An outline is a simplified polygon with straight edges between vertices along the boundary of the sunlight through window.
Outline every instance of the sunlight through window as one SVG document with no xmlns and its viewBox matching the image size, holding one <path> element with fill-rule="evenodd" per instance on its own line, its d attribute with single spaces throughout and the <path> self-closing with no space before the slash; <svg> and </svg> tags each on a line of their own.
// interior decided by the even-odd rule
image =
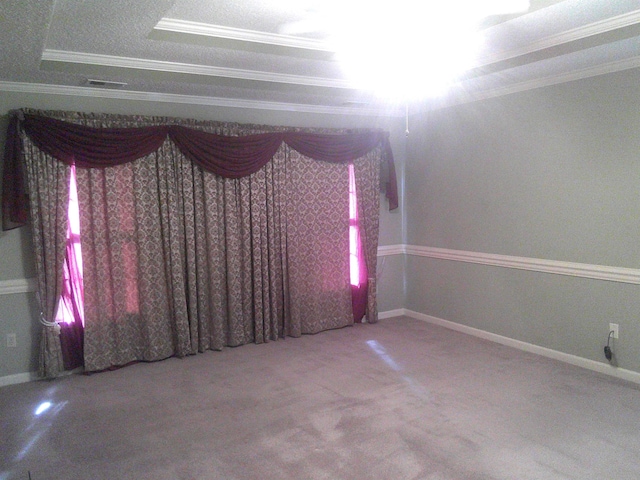
<svg viewBox="0 0 640 480">
<path fill-rule="evenodd" d="M 349 164 L 349 215 L 350 221 L 349 234 L 350 256 L 350 280 L 352 285 L 356 286 L 360 285 L 360 269 L 359 260 L 360 236 L 358 222 L 356 189 L 354 168 L 353 164 Z"/>
<path fill-rule="evenodd" d="M 69 196 L 67 242 L 66 256 L 64 266 L 64 275 L 63 288 L 56 315 L 56 322 L 65 323 L 74 323 L 78 318 L 84 325 L 83 292 L 83 274 L 82 255 L 80 239 L 80 225 L 75 166 L 72 165 L 69 189 Z"/>
<path fill-rule="evenodd" d="M 51 403 L 47 401 L 40 404 L 37 408 L 34 413 L 37 417 L 38 416 L 45 412 L 50 408 L 52 404 Z"/>
</svg>

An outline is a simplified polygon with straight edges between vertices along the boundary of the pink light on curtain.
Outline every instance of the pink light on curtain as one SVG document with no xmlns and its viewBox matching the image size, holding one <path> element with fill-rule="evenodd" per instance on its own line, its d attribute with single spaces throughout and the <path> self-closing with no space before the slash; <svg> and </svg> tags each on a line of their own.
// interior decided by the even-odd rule
<svg viewBox="0 0 640 480">
<path fill-rule="evenodd" d="M 359 323 L 365 315 L 367 306 L 368 278 L 368 274 L 360 230 L 358 211 L 357 196 L 354 164 L 349 164 L 349 192 L 350 222 L 349 227 L 350 249 L 350 279 L 352 295 L 352 302 L 354 322 Z"/>
<path fill-rule="evenodd" d="M 358 225 L 357 202 L 355 179 L 354 168 L 353 164 L 349 164 L 349 219 L 350 224 L 349 231 L 350 259 L 350 279 L 351 285 L 360 286 L 360 237 Z"/>
<path fill-rule="evenodd" d="M 80 227 L 75 165 L 72 165 L 70 182 L 69 197 L 67 241 L 66 257 L 64 267 L 64 276 L 62 292 L 55 320 L 62 323 L 74 323 L 77 319 L 84 325 L 83 290 L 83 270 L 80 237 Z"/>
</svg>

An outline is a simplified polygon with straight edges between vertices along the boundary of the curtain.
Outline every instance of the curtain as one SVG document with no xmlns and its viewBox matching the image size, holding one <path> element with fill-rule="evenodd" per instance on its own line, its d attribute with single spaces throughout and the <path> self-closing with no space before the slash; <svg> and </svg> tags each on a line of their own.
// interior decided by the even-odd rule
<svg viewBox="0 0 640 480">
<path fill-rule="evenodd" d="M 84 336 L 84 319 L 82 269 L 82 260 L 80 240 L 79 219 L 75 167 L 72 165 L 69 194 L 68 220 L 66 254 L 63 271 L 63 287 L 55 320 L 61 328 L 60 340 L 65 371 L 84 366 L 83 354 Z"/>
<path fill-rule="evenodd" d="M 26 138 L 25 143 L 25 161 L 30 197 L 32 232 L 38 285 L 37 290 L 42 326 L 39 361 L 39 375 L 48 378 L 53 378 L 63 371 L 64 367 L 60 339 L 60 328 L 55 322 L 58 300 L 62 292 L 63 270 L 67 241 L 67 212 L 70 174 L 70 167 L 43 153 L 36 148 Z"/>
<path fill-rule="evenodd" d="M 360 233 L 367 274 L 367 287 L 365 317 L 368 323 L 376 323 L 378 319 L 377 302 L 377 256 L 379 229 L 379 219 L 380 197 L 378 188 L 381 168 L 379 152 L 372 152 L 354 162 L 356 189 L 358 200 L 358 214 Z"/>
<path fill-rule="evenodd" d="M 172 165 L 161 160 L 161 153 L 155 153 L 136 161 L 116 167 L 101 169 L 77 169 L 77 178 L 84 266 L 85 338 L 84 350 L 85 370 L 92 371 L 125 364 L 138 360 L 150 361 L 190 353 L 186 299 L 184 284 L 184 260 L 182 254 L 182 233 L 173 212 L 176 207 L 176 193 L 170 184 Z"/>
<path fill-rule="evenodd" d="M 369 164 L 379 173 L 381 155 L 392 166 L 387 136 L 381 132 L 303 131 L 270 127 L 147 117 L 28 112 L 23 123 L 25 133 L 37 147 L 61 160 L 60 169 L 68 162 L 76 165 L 84 263 L 85 325 L 84 344 L 85 370 L 94 371 L 139 360 L 154 360 L 254 342 L 258 343 L 353 324 L 349 278 L 348 213 L 348 161 Z M 359 166 L 361 181 L 376 181 L 368 190 L 376 206 L 370 208 L 361 205 L 362 212 L 379 212 L 378 176 Z M 369 226 L 368 248 L 377 248 L 377 226 Z M 375 321 L 375 289 L 370 293 L 371 307 L 370 321 Z M 397 203 L 394 184 L 387 188 L 392 206 Z M 9 205 L 20 213 L 20 201 Z"/>
<path fill-rule="evenodd" d="M 352 162 L 349 166 L 350 196 L 350 237 L 350 250 L 355 249 L 351 253 L 350 263 L 353 262 L 357 267 L 350 265 L 352 269 L 351 290 L 354 322 L 361 323 L 366 313 L 368 285 L 368 274 L 365 254 L 363 246 L 362 233 L 359 225 L 360 221 L 360 215 L 358 212 L 358 204 L 354 165 Z M 354 277 L 357 270 L 357 279 Z"/>
<path fill-rule="evenodd" d="M 56 316 L 60 330 L 60 341 L 64 366 L 65 371 L 84 366 L 84 329 L 83 320 L 84 316 L 82 283 L 82 277 L 79 265 L 80 259 L 69 229 L 68 228 L 67 243 L 63 268 L 63 286 Z M 72 319 L 72 322 L 60 321 L 61 311 L 66 312 L 64 320 Z"/>
<path fill-rule="evenodd" d="M 288 246 L 287 269 L 289 281 L 289 305 L 292 319 L 289 333 L 292 337 L 353 324 L 349 263 L 349 187 L 348 164 L 319 162 L 306 157 L 291 148 L 286 148 L 290 160 L 288 164 L 287 231 Z"/>
<path fill-rule="evenodd" d="M 192 162 L 206 170 L 227 178 L 238 178 L 254 173 L 264 166 L 283 142 L 307 157 L 328 162 L 340 163 L 352 161 L 380 146 L 385 163 L 383 183 L 391 211 L 398 207 L 397 183 L 388 133 L 377 130 L 357 133 L 348 132 L 312 133 L 277 127 L 266 128 L 270 133 L 255 133 L 243 132 L 241 138 L 198 131 L 202 123 L 192 122 L 197 128 L 187 128 L 175 119 L 132 117 L 123 120 L 118 128 L 97 128 L 64 121 L 28 111 L 13 112 L 7 132 L 3 178 L 3 230 L 11 229 L 26 224 L 28 203 L 24 190 L 23 172 L 19 167 L 19 159 L 22 154 L 21 132 L 25 133 L 38 148 L 63 162 L 82 168 L 104 168 L 129 162 L 156 151 L 168 136 Z M 74 121 L 84 122 L 82 115 L 75 115 Z M 147 122 L 154 125 L 141 126 Z"/>
<path fill-rule="evenodd" d="M 20 127 L 20 117 L 23 117 L 23 113 L 19 111 L 10 116 L 5 143 L 4 154 L 2 188 L 2 222 L 3 232 L 28 224 L 28 199 L 26 193 L 26 186 L 25 173 L 21 164 L 23 147 L 22 134 Z"/>
<path fill-rule="evenodd" d="M 178 190 L 183 201 L 180 213 L 184 220 L 187 287 L 192 352 L 240 345 L 251 342 L 260 343 L 284 336 L 286 325 L 284 259 L 288 256 L 282 222 L 284 215 L 285 159 L 281 150 L 271 162 L 252 175 L 237 179 L 224 178 L 198 168 L 176 151 L 174 158 L 179 165 Z"/>
</svg>

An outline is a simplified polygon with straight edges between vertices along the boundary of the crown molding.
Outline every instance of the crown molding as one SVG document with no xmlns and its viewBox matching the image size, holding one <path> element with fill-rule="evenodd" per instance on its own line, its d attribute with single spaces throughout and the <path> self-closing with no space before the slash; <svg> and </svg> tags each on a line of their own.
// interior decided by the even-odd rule
<svg viewBox="0 0 640 480">
<path fill-rule="evenodd" d="M 189 21 L 166 17 L 161 19 L 154 28 L 154 31 L 161 32 L 167 32 L 202 37 L 219 38 L 244 42 L 254 43 L 306 50 L 311 50 L 332 53 L 335 51 L 328 43 L 322 41 L 296 36 L 277 34 L 252 30 L 229 27 L 198 22 Z"/>
<path fill-rule="evenodd" d="M 397 108 L 382 107 L 378 108 L 368 107 L 355 108 L 349 107 L 286 103 L 215 97 L 199 96 L 107 89 L 73 86 L 0 81 L 0 92 L 9 92 L 29 94 L 40 94 L 96 98 L 135 101 L 153 102 L 248 109 L 279 111 L 302 113 L 352 116 L 372 116 L 401 117 L 405 114 Z"/>
<path fill-rule="evenodd" d="M 503 255 L 456 250 L 441 248 L 407 245 L 405 250 L 407 255 L 493 266 L 545 273 L 632 284 L 640 284 L 640 269 L 636 269 L 551 260 Z"/>
<path fill-rule="evenodd" d="M 48 49 L 44 49 L 42 56 L 42 62 L 62 63 L 69 63 L 105 67 L 143 70 L 176 74 L 184 74 L 198 76 L 219 77 L 238 80 L 297 85 L 315 87 L 342 89 L 355 89 L 351 83 L 341 79 L 335 79 L 250 70 L 166 61 L 88 53 Z"/>
<path fill-rule="evenodd" d="M 202 37 L 219 38 L 251 43 L 259 43 L 265 45 L 272 45 L 305 50 L 314 50 L 328 52 L 334 52 L 335 48 L 326 42 L 302 37 L 277 34 L 246 29 L 242 29 L 165 17 L 160 20 L 154 29 L 155 31 L 176 33 Z M 610 32 L 640 23 L 640 9 L 565 31 L 559 34 L 549 36 L 533 42 L 522 48 L 507 50 L 481 58 L 476 66 L 480 67 L 530 54 L 594 36 Z"/>
<path fill-rule="evenodd" d="M 594 66 L 551 75 L 513 84 L 505 87 L 476 91 L 463 82 L 458 83 L 454 87 L 459 91 L 464 92 L 464 95 L 459 97 L 453 96 L 436 105 L 432 106 L 427 105 L 428 109 L 438 109 L 445 108 L 457 105 L 461 105 L 483 100 L 560 84 L 632 69 L 640 67 L 640 56 L 636 56 L 630 58 L 599 64 Z"/>
<path fill-rule="evenodd" d="M 525 47 L 516 49 L 508 50 L 492 55 L 488 55 L 480 59 L 476 67 L 486 66 L 490 64 L 508 60 L 518 57 L 527 55 L 573 42 L 585 39 L 594 36 L 611 32 L 620 29 L 632 26 L 640 23 L 640 10 L 635 10 L 626 13 L 562 32 L 561 34 L 552 35 L 530 43 Z"/>
<path fill-rule="evenodd" d="M 405 117 L 404 108 L 383 106 L 378 108 L 372 107 L 358 107 L 360 108 L 287 103 L 214 97 L 120 90 L 109 90 L 84 87 L 0 81 L 0 91 L 9 91 L 21 93 L 39 93 L 59 95 L 85 96 L 101 98 L 148 101 L 155 102 L 202 105 L 237 108 L 324 114 L 367 116 L 376 115 L 391 117 Z M 640 55 L 586 68 L 521 82 L 504 87 L 477 91 L 465 85 L 464 81 L 453 86 L 460 91 L 465 92 L 464 96 L 447 98 L 436 105 L 426 105 L 427 109 L 439 109 L 536 89 L 640 67 Z M 123 57 L 109 57 L 122 59 Z M 122 67 L 127 68 L 123 62 Z"/>
<path fill-rule="evenodd" d="M 498 96 L 554 85 L 612 73 L 640 67 L 640 56 L 636 56 L 630 58 L 613 61 L 585 68 L 548 76 L 526 82 L 522 82 L 514 86 L 516 88 L 508 87 L 500 89 L 496 92 Z"/>
</svg>

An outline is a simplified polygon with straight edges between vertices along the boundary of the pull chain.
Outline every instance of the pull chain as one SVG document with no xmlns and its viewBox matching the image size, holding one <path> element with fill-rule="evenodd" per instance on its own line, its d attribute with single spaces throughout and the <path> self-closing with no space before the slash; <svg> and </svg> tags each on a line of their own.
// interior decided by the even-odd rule
<svg viewBox="0 0 640 480">
<path fill-rule="evenodd" d="M 405 114 L 405 118 L 406 128 L 405 133 L 408 138 L 409 134 L 409 107 L 407 102 L 405 106 L 406 108 Z"/>
</svg>

